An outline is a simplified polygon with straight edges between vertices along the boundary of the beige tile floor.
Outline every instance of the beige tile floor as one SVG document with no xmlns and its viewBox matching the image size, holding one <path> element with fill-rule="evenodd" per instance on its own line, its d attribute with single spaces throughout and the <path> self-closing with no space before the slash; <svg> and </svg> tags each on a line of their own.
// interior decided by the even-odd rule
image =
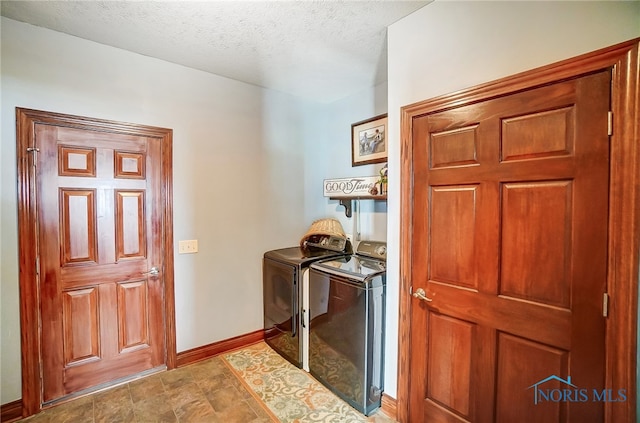
<svg viewBox="0 0 640 423">
<path fill-rule="evenodd" d="M 272 420 L 258 401 L 249 392 L 218 357 L 173 370 L 156 374 L 104 391 L 70 401 L 66 403 L 47 409 L 36 415 L 19 421 L 26 423 L 145 423 L 149 422 L 256 423 L 271 422 Z M 368 419 L 373 423 L 391 423 L 394 421 L 379 411 Z"/>
</svg>

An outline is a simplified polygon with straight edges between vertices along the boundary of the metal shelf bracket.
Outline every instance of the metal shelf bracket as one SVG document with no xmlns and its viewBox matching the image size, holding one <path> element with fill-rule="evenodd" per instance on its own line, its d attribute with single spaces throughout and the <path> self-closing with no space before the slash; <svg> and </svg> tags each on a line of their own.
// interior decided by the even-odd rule
<svg viewBox="0 0 640 423">
<path fill-rule="evenodd" d="M 350 199 L 339 199 L 340 206 L 341 205 L 345 207 L 345 214 L 347 218 L 351 218 L 352 216 L 352 200 Z"/>
</svg>

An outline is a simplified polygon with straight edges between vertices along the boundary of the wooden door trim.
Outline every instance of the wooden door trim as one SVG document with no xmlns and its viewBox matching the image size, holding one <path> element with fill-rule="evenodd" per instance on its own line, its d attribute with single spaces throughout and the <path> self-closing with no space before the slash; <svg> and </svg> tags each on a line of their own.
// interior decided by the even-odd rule
<svg viewBox="0 0 640 423">
<path fill-rule="evenodd" d="M 397 409 L 399 422 L 408 422 L 409 414 L 410 351 L 411 269 L 413 174 L 412 127 L 413 119 L 424 114 L 438 112 L 467 105 L 613 67 L 612 90 L 613 133 L 611 137 L 607 288 L 611 298 L 606 328 L 606 387 L 627 388 L 627 402 L 605 403 L 605 422 L 636 421 L 636 372 L 629 369 L 636 369 L 636 351 L 640 238 L 640 194 L 637 189 L 640 184 L 640 38 L 632 40 L 590 53 L 467 89 L 409 105 L 401 108 L 401 202 L 400 223 L 401 229 L 400 244 L 400 299 Z"/>
<path fill-rule="evenodd" d="M 16 131 L 17 153 L 19 274 L 22 374 L 22 413 L 24 417 L 37 413 L 41 410 L 41 400 L 42 384 L 40 377 L 41 369 L 39 328 L 39 302 L 36 271 L 37 219 L 35 184 L 35 177 L 32 154 L 27 151 L 33 144 L 36 123 L 77 128 L 82 129 L 155 138 L 159 139 L 162 146 L 161 182 L 164 210 L 163 254 L 165 286 L 164 295 L 165 331 L 165 353 L 167 369 L 176 368 L 177 355 L 175 317 L 172 194 L 172 139 L 173 131 L 170 129 L 35 110 L 17 107 L 16 112 L 17 127 Z"/>
</svg>

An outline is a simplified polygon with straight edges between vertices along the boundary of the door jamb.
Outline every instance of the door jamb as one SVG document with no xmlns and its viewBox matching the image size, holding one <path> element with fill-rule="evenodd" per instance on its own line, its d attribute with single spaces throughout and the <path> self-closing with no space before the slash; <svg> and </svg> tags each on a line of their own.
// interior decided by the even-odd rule
<svg viewBox="0 0 640 423">
<path fill-rule="evenodd" d="M 640 37 L 632 40 L 556 63 L 443 96 L 401 107 L 401 200 L 400 227 L 408 229 L 400 231 L 400 300 L 397 410 L 399 422 L 407 422 L 409 418 L 409 382 L 411 375 L 409 364 L 411 335 L 412 331 L 410 319 L 411 308 L 410 281 L 411 262 L 413 177 L 412 124 L 414 118 L 425 114 L 479 102 L 483 100 L 609 68 L 613 69 L 612 78 L 611 109 L 613 113 L 613 133 L 610 138 L 610 178 L 608 240 L 607 291 L 610 297 L 609 317 L 606 322 L 606 341 L 605 387 L 626 389 L 628 401 L 605 404 L 605 422 L 636 421 L 636 372 L 630 369 L 636 369 L 639 261 L 640 247 L 640 174 Z"/>
<path fill-rule="evenodd" d="M 176 343 L 174 279 L 173 239 L 172 178 L 172 129 L 76 116 L 16 107 L 16 116 L 18 218 L 19 274 L 22 374 L 22 416 L 26 417 L 41 411 L 41 394 L 42 390 L 39 325 L 39 301 L 36 269 L 37 219 L 35 183 L 35 173 L 32 154 L 28 153 L 28 148 L 35 147 L 35 124 L 43 124 L 71 127 L 81 129 L 149 137 L 158 139 L 162 147 L 161 188 L 164 211 L 163 232 L 163 251 L 165 287 L 164 292 L 165 356 L 167 368 L 172 369 L 176 367 L 177 348 Z"/>
</svg>

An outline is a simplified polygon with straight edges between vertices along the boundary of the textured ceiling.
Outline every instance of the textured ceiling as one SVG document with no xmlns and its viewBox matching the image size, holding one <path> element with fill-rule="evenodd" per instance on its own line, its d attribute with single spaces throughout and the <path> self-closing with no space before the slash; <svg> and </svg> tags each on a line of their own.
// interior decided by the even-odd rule
<svg viewBox="0 0 640 423">
<path fill-rule="evenodd" d="M 428 1 L 6 1 L 1 1 L 1 14 L 6 17 L 182 65 L 321 102 L 331 102 L 387 80 L 386 26 L 424 6 Z"/>
</svg>

